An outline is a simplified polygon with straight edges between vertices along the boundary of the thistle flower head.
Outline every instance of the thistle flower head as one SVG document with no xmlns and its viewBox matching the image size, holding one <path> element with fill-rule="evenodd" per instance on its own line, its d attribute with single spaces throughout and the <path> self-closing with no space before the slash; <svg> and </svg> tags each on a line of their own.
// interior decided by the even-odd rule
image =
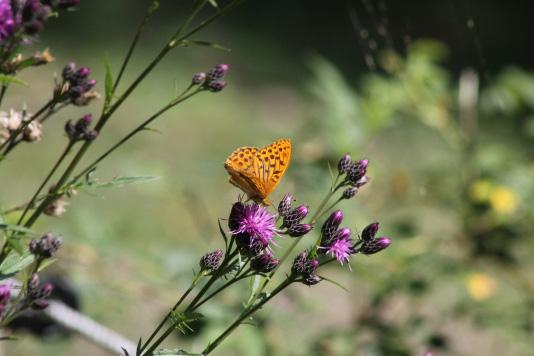
<svg viewBox="0 0 534 356">
<path fill-rule="evenodd" d="M 52 293 L 54 289 L 52 283 L 45 283 L 41 285 L 40 279 L 38 274 L 34 273 L 30 278 L 28 282 L 27 298 L 31 308 L 37 310 L 41 310 L 47 307 L 48 303 L 47 299 Z"/>
<path fill-rule="evenodd" d="M 336 260 L 342 264 L 348 261 L 352 253 L 352 249 L 353 243 L 350 237 L 351 232 L 349 228 L 344 228 L 339 230 L 334 241 L 326 248 L 326 253 L 336 258 Z"/>
<path fill-rule="evenodd" d="M 292 226 L 287 229 L 287 234 L 292 237 L 299 237 L 304 235 L 311 231 L 313 227 L 309 224 L 300 224 L 300 223 Z"/>
<path fill-rule="evenodd" d="M 0 316 L 1 316 L 6 308 L 11 296 L 11 288 L 9 284 L 1 284 L 0 287 Z"/>
<path fill-rule="evenodd" d="M 322 245 L 324 246 L 329 244 L 331 240 L 335 237 L 337 230 L 343 219 L 343 213 L 339 210 L 334 211 L 324 223 L 321 229 L 322 237 Z"/>
<path fill-rule="evenodd" d="M 304 276 L 302 281 L 305 285 L 312 286 L 317 284 L 322 280 L 321 277 L 318 276 L 314 274 Z"/>
<path fill-rule="evenodd" d="M 257 272 L 262 273 L 268 273 L 272 271 L 279 265 L 280 261 L 274 257 L 272 253 L 266 250 L 260 255 L 251 260 L 250 264 L 252 269 Z"/>
<path fill-rule="evenodd" d="M 202 72 L 201 72 L 194 74 L 194 75 L 192 79 L 192 83 L 193 85 L 197 85 L 201 84 L 205 81 L 206 77 L 206 73 Z"/>
<path fill-rule="evenodd" d="M 200 260 L 199 264 L 202 270 L 214 271 L 218 269 L 221 262 L 221 260 L 224 254 L 222 250 L 220 249 L 210 253 L 205 254 Z"/>
<path fill-rule="evenodd" d="M 230 233 L 236 237 L 236 241 L 244 243 L 248 243 L 250 247 L 257 246 L 264 246 L 265 249 L 276 235 L 275 218 L 267 209 L 260 205 L 254 203 L 249 205 L 243 204 L 239 202 L 233 205 L 229 220 Z"/>
<path fill-rule="evenodd" d="M 223 80 L 215 80 L 210 82 L 209 82 L 207 86 L 210 92 L 217 92 L 221 91 L 227 86 L 227 82 Z"/>
<path fill-rule="evenodd" d="M 29 249 L 32 254 L 45 258 L 51 258 L 55 252 L 60 248 L 61 244 L 61 240 L 57 238 L 50 233 L 44 235 L 38 240 L 32 239 L 29 244 Z"/>
<path fill-rule="evenodd" d="M 23 139 L 28 142 L 35 142 L 41 140 L 43 136 L 43 127 L 41 123 L 35 120 L 29 123 L 24 129 L 23 134 Z"/>
<path fill-rule="evenodd" d="M 373 240 L 379 228 L 379 224 L 378 222 L 374 222 L 365 227 L 362 231 L 361 236 L 362 240 L 367 241 Z"/>
<path fill-rule="evenodd" d="M 0 0 L 0 44 L 2 43 L 13 34 L 16 24 L 12 9 L 10 0 Z"/>
<path fill-rule="evenodd" d="M 338 170 L 339 174 L 342 174 L 347 173 L 351 163 L 351 156 L 348 154 L 346 154 L 339 160 L 338 165 Z"/>
<path fill-rule="evenodd" d="M 304 251 L 295 257 L 292 267 L 292 272 L 298 275 L 309 275 L 314 274 L 319 264 L 319 260 L 315 259 L 308 259 L 308 251 Z"/>
<path fill-rule="evenodd" d="M 367 179 L 363 182 L 360 179 L 364 177 L 367 171 L 367 167 L 369 162 L 365 159 L 363 159 L 363 160 L 351 162 L 351 163 L 347 171 L 347 180 L 348 180 L 350 184 L 354 185 L 358 184 L 358 181 L 360 181 L 359 185 L 360 186 L 366 183 Z"/>
<path fill-rule="evenodd" d="M 309 210 L 307 205 L 301 205 L 296 208 L 292 210 L 284 216 L 283 225 L 286 227 L 290 228 L 298 224 L 307 216 Z"/>
<path fill-rule="evenodd" d="M 361 253 L 368 255 L 377 253 L 387 248 L 391 243 L 391 239 L 387 237 L 380 237 L 367 241 L 364 242 L 361 247 L 360 250 Z"/>
<path fill-rule="evenodd" d="M 208 81 L 210 82 L 218 80 L 224 77 L 226 73 L 227 73 L 229 69 L 229 65 L 227 64 L 219 64 L 208 71 L 207 76 Z"/>
<path fill-rule="evenodd" d="M 358 187 L 354 186 L 348 188 L 343 192 L 342 197 L 344 199 L 350 199 L 354 197 L 358 191 Z"/>
<path fill-rule="evenodd" d="M 289 193 L 288 192 L 280 202 L 278 206 L 278 212 L 280 216 L 285 217 L 291 210 L 293 199 L 293 195 Z"/>
</svg>

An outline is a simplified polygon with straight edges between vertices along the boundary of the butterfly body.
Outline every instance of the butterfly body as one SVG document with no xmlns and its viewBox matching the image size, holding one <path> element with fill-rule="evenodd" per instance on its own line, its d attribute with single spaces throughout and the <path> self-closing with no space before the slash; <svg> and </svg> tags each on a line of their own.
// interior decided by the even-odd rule
<svg viewBox="0 0 534 356">
<path fill-rule="evenodd" d="M 230 176 L 229 182 L 244 191 L 248 197 L 256 202 L 266 205 L 270 205 L 268 197 L 276 187 L 285 173 L 290 163 L 292 147 L 290 139 L 279 139 L 271 144 L 262 148 L 250 147 L 241 147 L 235 150 L 227 159 L 224 165 Z"/>
</svg>

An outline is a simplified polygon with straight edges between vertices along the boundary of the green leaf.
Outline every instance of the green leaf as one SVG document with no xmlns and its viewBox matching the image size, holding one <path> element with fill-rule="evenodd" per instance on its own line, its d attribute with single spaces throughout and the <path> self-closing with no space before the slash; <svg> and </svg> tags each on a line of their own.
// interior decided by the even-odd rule
<svg viewBox="0 0 534 356">
<path fill-rule="evenodd" d="M 211 5 L 215 8 L 219 8 L 219 5 L 218 5 L 216 0 L 208 0 Z"/>
<path fill-rule="evenodd" d="M 13 76 L 8 75 L 0 74 L 0 83 L 3 85 L 16 84 L 25 86 L 29 86 L 29 84 L 28 83 Z"/>
<path fill-rule="evenodd" d="M 0 336 L 0 341 L 9 341 L 18 340 L 18 338 L 14 336 Z"/>
<path fill-rule="evenodd" d="M 320 278 L 333 284 L 350 293 L 350 291 L 345 287 L 338 282 L 335 281 L 326 277 L 322 276 L 320 276 Z"/>
<path fill-rule="evenodd" d="M 173 311 L 170 316 L 170 319 L 172 323 L 173 327 L 180 331 L 181 333 L 185 334 L 189 331 L 190 332 L 194 331 L 189 325 L 188 323 L 202 319 L 203 315 L 199 313 L 194 312 L 190 312 L 186 313 L 177 311 Z"/>
<path fill-rule="evenodd" d="M 40 272 L 48 267 L 57 261 L 57 258 L 47 258 L 40 264 L 37 272 Z"/>
<path fill-rule="evenodd" d="M 111 180 L 112 181 L 102 183 L 96 182 L 94 186 L 96 188 L 103 188 L 118 187 L 123 186 L 129 184 L 152 180 L 159 179 L 159 177 L 151 176 L 127 176 L 123 177 L 116 177 Z"/>
<path fill-rule="evenodd" d="M 36 235 L 36 234 L 33 230 L 26 228 L 22 226 L 11 224 L 0 223 L 0 230 L 2 230 L 20 233 L 27 235 Z"/>
<path fill-rule="evenodd" d="M 106 56 L 105 61 L 105 92 L 104 111 L 105 113 L 109 109 L 113 95 L 113 79 L 111 67 L 108 59 Z"/>
<path fill-rule="evenodd" d="M 227 246 L 228 248 L 228 239 L 225 232 L 224 231 L 221 224 L 221 219 L 218 219 L 218 222 L 219 230 L 224 240 L 226 248 Z"/>
<path fill-rule="evenodd" d="M 28 251 L 21 255 L 13 254 L 8 255 L 4 261 L 0 265 L 0 279 L 4 279 L 9 277 L 15 274 L 34 262 L 35 258 L 33 254 Z"/>
<path fill-rule="evenodd" d="M 211 42 L 206 41 L 188 40 L 184 40 L 181 42 L 183 46 L 187 46 L 194 45 L 208 47 L 219 50 L 222 50 L 230 53 L 231 49 L 222 46 Z"/>
<path fill-rule="evenodd" d="M 24 251 L 24 246 L 23 246 L 19 237 L 20 236 L 11 236 L 7 241 L 7 242 L 20 256 Z"/>
</svg>

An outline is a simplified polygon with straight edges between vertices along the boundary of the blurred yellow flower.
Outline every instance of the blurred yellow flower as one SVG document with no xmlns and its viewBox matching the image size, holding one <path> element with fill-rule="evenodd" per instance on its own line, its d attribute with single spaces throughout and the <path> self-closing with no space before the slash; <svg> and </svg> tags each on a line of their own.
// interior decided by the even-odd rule
<svg viewBox="0 0 534 356">
<path fill-rule="evenodd" d="M 491 195 L 493 189 L 493 185 L 490 181 L 484 180 L 478 180 L 472 184 L 470 188 L 470 196 L 473 201 L 478 202 L 484 202 L 488 201 Z"/>
<path fill-rule="evenodd" d="M 510 214 L 516 211 L 518 206 L 517 196 L 515 192 L 508 188 L 503 186 L 498 186 L 493 190 L 489 199 L 492 207 L 496 212 L 504 214 Z"/>
<path fill-rule="evenodd" d="M 497 289 L 497 284 L 495 280 L 485 274 L 479 273 L 471 273 L 467 278 L 466 284 L 469 295 L 475 300 L 480 301 L 484 300 L 494 295 Z"/>
</svg>

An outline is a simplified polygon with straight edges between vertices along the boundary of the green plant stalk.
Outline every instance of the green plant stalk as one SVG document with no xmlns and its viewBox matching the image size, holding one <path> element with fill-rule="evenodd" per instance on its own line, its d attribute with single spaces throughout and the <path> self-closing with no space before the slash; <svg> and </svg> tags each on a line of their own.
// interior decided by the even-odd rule
<svg viewBox="0 0 534 356">
<path fill-rule="evenodd" d="M 100 132 L 110 117 L 141 82 L 165 56 L 168 52 L 176 46 L 180 42 L 192 35 L 218 18 L 222 16 L 229 10 L 243 0 L 236 0 L 228 5 L 222 10 L 200 24 L 194 29 L 189 32 L 178 39 L 175 38 L 180 32 L 181 28 L 177 33 L 167 44 L 153 60 L 134 81 L 115 103 L 107 111 L 103 113 L 95 126 L 95 131 Z M 35 222 L 44 210 L 53 200 L 58 191 L 63 186 L 90 146 L 93 141 L 86 141 L 79 150 L 59 180 L 54 190 L 48 198 L 45 198 L 34 212 L 25 225 L 25 227 L 31 227 Z M 196 14 L 201 9 L 197 9 L 186 22 L 190 23 Z"/>
<path fill-rule="evenodd" d="M 209 289 L 214 282 L 220 277 L 222 272 L 226 269 L 229 262 L 238 254 L 237 249 L 231 253 L 229 249 L 219 268 L 219 269 L 215 272 L 201 290 L 189 304 L 183 313 L 186 313 L 193 310 L 195 305 Z M 176 325 L 174 322 L 153 344 L 143 355 L 150 355 L 172 332 L 175 329 Z M 143 350 L 147 347 L 148 343 L 145 343 L 145 346 L 141 349 Z"/>
<path fill-rule="evenodd" d="M 149 344 L 165 324 L 172 314 L 181 304 L 190 293 L 193 290 L 204 275 L 203 275 L 202 271 L 199 271 L 188 289 L 182 295 L 169 312 L 162 320 L 147 340 L 145 341 L 141 347 L 140 352 L 142 352 Z"/>
<path fill-rule="evenodd" d="M 290 276 L 281 283 L 271 292 L 269 296 L 257 304 L 244 310 L 238 318 L 229 326 L 212 342 L 202 351 L 202 355 L 207 355 L 212 351 L 229 335 L 241 324 L 243 320 L 247 318 L 253 314 L 258 310 L 266 303 L 288 286 L 295 281 L 294 277 Z"/>
</svg>

